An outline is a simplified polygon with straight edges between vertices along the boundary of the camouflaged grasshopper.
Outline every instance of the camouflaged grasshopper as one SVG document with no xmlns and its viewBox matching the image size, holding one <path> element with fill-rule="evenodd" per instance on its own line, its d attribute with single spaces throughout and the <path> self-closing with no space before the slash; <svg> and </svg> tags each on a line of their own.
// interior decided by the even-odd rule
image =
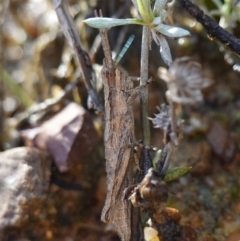
<svg viewBox="0 0 240 241">
<path fill-rule="evenodd" d="M 131 105 L 134 99 L 138 96 L 141 87 L 133 88 L 132 78 L 128 77 L 124 72 L 114 67 L 107 35 L 106 30 L 102 29 L 100 31 L 105 58 L 103 63 L 102 76 L 104 88 L 105 106 L 105 126 L 104 137 L 107 179 L 107 195 L 104 207 L 102 211 L 101 220 L 107 223 L 113 224 L 115 230 L 116 230 L 122 241 L 127 241 L 132 240 L 131 235 L 133 235 L 132 229 L 133 223 L 132 209 L 131 204 L 128 200 L 124 200 L 124 190 L 129 186 L 133 184 L 133 163 L 131 160 L 133 156 L 133 149 L 131 145 L 134 141 L 134 119 Z"/>
</svg>

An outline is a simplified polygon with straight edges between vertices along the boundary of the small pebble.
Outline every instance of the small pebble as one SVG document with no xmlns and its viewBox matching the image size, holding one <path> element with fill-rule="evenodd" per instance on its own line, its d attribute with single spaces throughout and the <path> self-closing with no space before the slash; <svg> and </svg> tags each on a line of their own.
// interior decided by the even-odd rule
<svg viewBox="0 0 240 241">
<path fill-rule="evenodd" d="M 236 153 L 236 145 L 234 141 L 231 137 L 229 132 L 228 132 L 223 125 L 216 121 L 215 120 L 210 126 L 209 130 L 206 134 L 207 139 L 215 154 L 227 164 L 231 162 L 233 159 Z"/>
<path fill-rule="evenodd" d="M 144 240 L 147 241 L 160 241 L 160 239 L 159 239 L 157 230 L 153 229 L 155 228 L 149 227 L 145 227 L 144 230 Z"/>
<path fill-rule="evenodd" d="M 180 218 L 181 220 L 181 215 L 179 211 L 178 210 L 174 208 L 166 207 L 166 211 L 168 215 L 173 221 L 178 222 L 179 222 Z"/>
</svg>

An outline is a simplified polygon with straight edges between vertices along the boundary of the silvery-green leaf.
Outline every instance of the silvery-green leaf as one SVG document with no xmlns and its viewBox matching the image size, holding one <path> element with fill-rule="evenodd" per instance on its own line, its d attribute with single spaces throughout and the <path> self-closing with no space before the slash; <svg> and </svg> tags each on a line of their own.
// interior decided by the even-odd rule
<svg viewBox="0 0 240 241">
<path fill-rule="evenodd" d="M 157 34 L 152 28 L 151 31 L 151 32 L 153 40 L 155 41 L 157 45 L 160 45 L 160 40 L 159 42 L 158 36 L 161 34 Z"/>
<path fill-rule="evenodd" d="M 165 6 L 168 1 L 169 0 L 156 0 L 154 6 L 153 10 L 154 16 L 158 16 L 160 15 L 162 8 L 163 10 Z"/>
<path fill-rule="evenodd" d="M 132 2 L 134 6 L 137 10 L 138 12 L 139 10 L 137 3 L 137 0 L 132 0 Z"/>
<path fill-rule="evenodd" d="M 166 35 L 166 36 L 174 38 L 175 37 L 180 37 L 189 36 L 190 34 L 190 32 L 184 29 L 177 27 L 167 25 L 163 24 L 160 23 L 159 25 L 154 28 L 155 29 L 164 35 Z"/>
<path fill-rule="evenodd" d="M 155 25 L 159 25 L 162 21 L 162 20 L 161 16 L 157 16 L 159 17 L 155 17 L 152 23 L 150 24 Z"/>
<path fill-rule="evenodd" d="M 170 49 L 168 44 L 164 36 L 161 34 L 156 33 L 154 30 L 151 31 L 153 39 L 156 43 L 158 45 L 160 45 L 160 53 L 163 60 L 168 66 L 170 66 L 172 62 L 172 58 Z"/>
<path fill-rule="evenodd" d="M 164 20 L 169 16 L 169 12 L 167 10 L 163 9 L 162 11 L 161 9 L 160 15 L 163 20 Z"/>
<path fill-rule="evenodd" d="M 160 53 L 162 58 L 165 63 L 169 66 L 172 64 L 172 58 L 170 49 L 168 43 L 163 35 L 159 35 L 161 36 L 158 36 L 158 40 L 160 44 Z"/>
<path fill-rule="evenodd" d="M 179 178 L 180 177 L 187 173 L 192 167 L 173 167 L 175 168 L 168 169 L 164 178 L 165 183 L 166 182 L 169 182 Z"/>
<path fill-rule="evenodd" d="M 124 25 L 133 24 L 144 25 L 143 21 L 140 19 L 135 19 L 131 18 L 127 19 L 120 19 L 110 18 L 100 17 L 97 17 L 93 18 L 89 18 L 83 21 L 87 24 L 92 27 L 97 28 L 111 28 L 111 27 Z"/>
<path fill-rule="evenodd" d="M 151 8 L 150 0 L 137 0 L 138 9 L 142 18 L 144 22 L 144 23 L 149 24 L 153 21 L 154 17 L 153 12 Z"/>
<path fill-rule="evenodd" d="M 162 153 L 162 150 L 159 149 L 155 154 L 152 161 L 154 167 L 155 167 L 157 162 L 160 158 Z"/>
</svg>

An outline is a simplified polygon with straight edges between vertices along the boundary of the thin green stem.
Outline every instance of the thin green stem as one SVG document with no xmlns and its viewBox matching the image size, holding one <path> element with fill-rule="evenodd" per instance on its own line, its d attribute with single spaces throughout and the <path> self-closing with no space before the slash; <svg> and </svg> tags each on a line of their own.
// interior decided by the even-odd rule
<svg viewBox="0 0 240 241">
<path fill-rule="evenodd" d="M 176 133 L 176 118 L 177 120 L 176 113 L 176 104 L 170 99 L 172 98 L 167 98 L 168 100 L 169 106 L 170 104 L 170 108 L 171 124 L 172 132 Z"/>
<path fill-rule="evenodd" d="M 147 85 L 145 88 L 141 88 L 140 95 L 140 103 L 141 121 L 143 137 L 143 143 L 147 145 L 150 145 L 150 126 L 149 121 L 147 117 L 149 116 L 148 109 L 148 90 Z M 145 85 L 148 80 L 148 72 L 149 52 L 149 42 L 150 30 L 146 27 L 144 25 L 143 30 L 142 40 L 141 53 L 141 66 L 140 81 L 140 85 Z"/>
</svg>

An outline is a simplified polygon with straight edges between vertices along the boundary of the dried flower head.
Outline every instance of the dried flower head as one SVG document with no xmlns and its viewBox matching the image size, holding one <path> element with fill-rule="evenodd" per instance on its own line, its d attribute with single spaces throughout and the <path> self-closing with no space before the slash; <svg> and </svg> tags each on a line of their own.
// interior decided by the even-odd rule
<svg viewBox="0 0 240 241">
<path fill-rule="evenodd" d="M 163 141 L 165 144 L 169 142 L 170 140 L 176 147 L 178 144 L 178 136 L 181 134 L 182 130 L 183 120 L 180 119 L 175 116 L 171 111 L 174 111 L 169 108 L 171 107 L 164 104 L 162 104 L 161 107 L 157 107 L 157 108 L 159 112 L 160 113 L 154 114 L 156 116 L 153 118 L 149 118 L 152 122 L 154 126 L 154 128 L 159 128 L 163 130 L 164 136 Z"/>
<path fill-rule="evenodd" d="M 203 101 L 203 97 L 201 89 L 205 88 L 211 84 L 210 80 L 203 77 L 202 74 L 202 69 L 200 64 L 191 60 L 189 57 L 183 57 L 175 60 L 170 66 L 168 70 L 163 68 L 159 68 L 159 76 L 166 82 L 168 86 L 168 90 L 166 93 L 167 98 L 175 102 L 183 104 L 193 104 L 198 103 Z"/>
<path fill-rule="evenodd" d="M 155 118 L 148 118 L 153 122 L 154 128 L 160 128 L 165 132 L 167 132 L 170 128 L 171 123 L 170 112 L 170 107 L 164 104 L 162 104 L 161 107 L 157 107 L 157 108 L 159 112 L 158 114 L 154 114 L 155 116 Z"/>
</svg>

